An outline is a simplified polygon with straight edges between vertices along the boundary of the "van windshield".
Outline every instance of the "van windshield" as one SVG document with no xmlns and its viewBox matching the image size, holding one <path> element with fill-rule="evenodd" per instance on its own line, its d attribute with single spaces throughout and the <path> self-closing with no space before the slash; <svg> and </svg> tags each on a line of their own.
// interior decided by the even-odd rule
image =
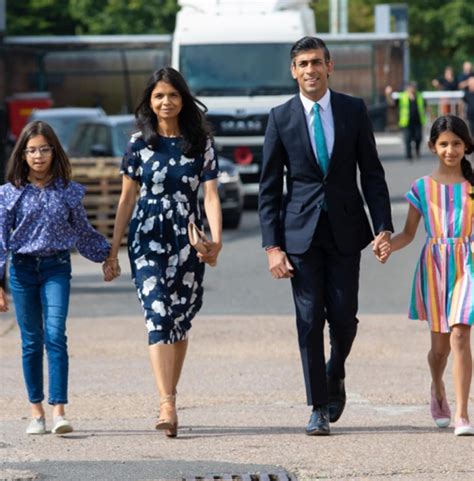
<svg viewBox="0 0 474 481">
<path fill-rule="evenodd" d="M 185 45 L 180 48 L 180 70 L 194 94 L 204 96 L 239 95 L 277 95 L 292 94 L 297 92 L 297 86 L 290 73 L 290 60 L 289 56 L 291 44 L 274 43 L 276 44 L 223 44 L 201 45 Z"/>
</svg>

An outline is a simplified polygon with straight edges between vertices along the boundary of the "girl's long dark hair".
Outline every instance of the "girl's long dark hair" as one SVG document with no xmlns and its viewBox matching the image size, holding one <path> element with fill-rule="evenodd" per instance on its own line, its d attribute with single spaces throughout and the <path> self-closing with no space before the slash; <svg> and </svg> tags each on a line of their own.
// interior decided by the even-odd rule
<svg viewBox="0 0 474 481">
<path fill-rule="evenodd" d="M 468 155 L 472 153 L 474 149 L 473 141 L 466 123 L 459 117 L 452 115 L 446 115 L 438 118 L 432 125 L 430 135 L 430 141 L 431 145 L 435 144 L 439 136 L 444 132 L 448 131 L 453 133 L 459 137 L 464 143 L 466 147 L 465 153 Z M 474 174 L 472 166 L 469 160 L 468 160 L 465 155 L 461 161 L 461 168 L 464 178 L 470 182 L 471 186 L 474 186 Z M 471 192 L 470 196 L 474 199 L 474 192 Z"/>
<path fill-rule="evenodd" d="M 53 148 L 52 155 L 51 173 L 53 182 L 57 179 L 63 179 L 65 186 L 71 180 L 71 166 L 67 155 L 61 145 L 58 138 L 53 129 L 49 124 L 43 121 L 34 121 L 27 124 L 21 132 L 12 152 L 8 162 L 7 181 L 19 188 L 28 183 L 29 168 L 24 151 L 30 139 L 39 135 L 44 136 L 48 144 Z"/>
<path fill-rule="evenodd" d="M 186 82 L 180 73 L 176 70 L 170 67 L 166 67 L 154 72 L 149 79 L 135 113 L 137 120 L 137 124 L 141 131 L 145 142 L 156 147 L 159 136 L 158 131 L 158 120 L 155 114 L 150 107 L 150 100 L 152 92 L 159 81 L 166 82 L 172 86 L 178 91 L 182 98 L 183 106 L 178 118 L 178 123 L 182 137 L 181 146 L 183 153 L 188 157 L 194 157 L 204 152 L 207 139 L 210 136 L 211 130 L 205 118 L 205 114 L 207 110 L 206 106 L 192 95 Z"/>
</svg>

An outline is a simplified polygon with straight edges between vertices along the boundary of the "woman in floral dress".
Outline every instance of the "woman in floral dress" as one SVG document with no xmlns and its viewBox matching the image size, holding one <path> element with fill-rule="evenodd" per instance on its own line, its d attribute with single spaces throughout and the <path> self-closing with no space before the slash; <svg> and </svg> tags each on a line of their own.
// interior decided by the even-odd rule
<svg viewBox="0 0 474 481">
<path fill-rule="evenodd" d="M 218 164 L 210 134 L 205 121 L 202 106 L 191 94 L 183 77 L 173 68 L 163 68 L 153 73 L 136 110 L 137 123 L 140 131 L 132 136 L 122 160 L 122 192 L 117 209 L 111 253 L 104 267 L 105 280 L 111 280 L 121 274 L 117 256 L 125 230 L 129 226 L 128 248 L 132 274 L 144 312 L 148 334 L 150 357 L 160 397 L 160 416 L 154 427 L 165 430 L 167 436 L 174 438 L 177 434 L 176 389 L 185 358 L 191 321 L 202 306 L 204 263 L 214 264 L 221 248 L 222 217 L 217 187 Z M 189 221 L 203 227 L 198 198 L 198 188 L 202 184 L 204 193 L 204 206 L 212 237 L 205 255 L 199 254 L 190 246 L 187 231 Z"/>
</svg>

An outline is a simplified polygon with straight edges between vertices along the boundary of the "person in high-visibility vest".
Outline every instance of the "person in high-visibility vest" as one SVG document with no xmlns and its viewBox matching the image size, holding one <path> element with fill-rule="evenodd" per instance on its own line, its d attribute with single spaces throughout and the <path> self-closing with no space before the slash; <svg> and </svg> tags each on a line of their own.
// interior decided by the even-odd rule
<svg viewBox="0 0 474 481">
<path fill-rule="evenodd" d="M 415 153 L 416 157 L 420 157 L 420 149 L 422 138 L 422 130 L 426 122 L 425 103 L 421 93 L 417 91 L 417 84 L 414 82 L 410 82 L 399 96 L 398 100 L 399 112 L 399 126 L 403 131 L 404 136 L 405 152 L 406 158 L 410 160 L 413 158 L 412 153 L 412 143 L 415 143 Z M 391 95 L 393 91 L 391 87 L 387 86 L 385 90 L 387 101 L 390 105 L 395 105 Z"/>
</svg>

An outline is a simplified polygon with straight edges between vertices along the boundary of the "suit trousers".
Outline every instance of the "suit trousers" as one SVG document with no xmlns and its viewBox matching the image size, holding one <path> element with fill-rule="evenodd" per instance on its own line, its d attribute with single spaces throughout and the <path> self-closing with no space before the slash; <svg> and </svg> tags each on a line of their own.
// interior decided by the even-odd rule
<svg viewBox="0 0 474 481">
<path fill-rule="evenodd" d="M 288 254 L 288 258 L 294 268 L 294 276 L 291 281 L 295 307 L 299 347 L 302 361 L 308 405 L 328 404 L 327 376 L 333 379 L 345 379 L 345 363 L 357 331 L 357 320 L 359 276 L 361 254 L 344 255 L 337 249 L 327 214 L 323 209 L 320 216 L 313 240 L 308 251 L 300 255 Z M 331 347 L 330 359 L 326 367 L 324 347 L 324 328 L 326 319 L 328 321 Z"/>
</svg>

